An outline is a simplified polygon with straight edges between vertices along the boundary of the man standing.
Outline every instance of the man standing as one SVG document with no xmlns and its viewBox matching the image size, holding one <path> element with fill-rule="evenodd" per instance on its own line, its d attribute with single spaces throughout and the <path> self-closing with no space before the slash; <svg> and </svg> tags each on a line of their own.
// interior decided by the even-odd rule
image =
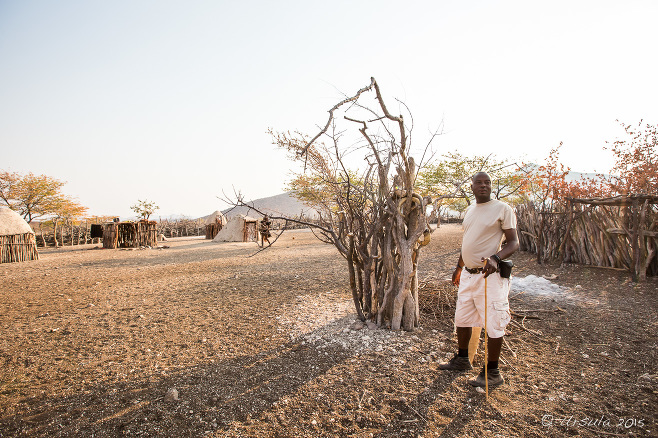
<svg viewBox="0 0 658 438">
<path fill-rule="evenodd" d="M 459 286 L 456 307 L 455 320 L 458 342 L 458 352 L 449 362 L 441 363 L 438 368 L 445 370 L 468 370 L 473 369 L 467 353 L 473 327 L 484 327 L 485 307 L 487 305 L 487 316 L 488 356 L 487 360 L 488 384 L 494 386 L 502 384 L 504 380 L 498 368 L 498 363 L 505 329 L 511 318 L 508 299 L 510 278 L 501 278 L 498 268 L 500 261 L 509 257 L 518 249 L 519 245 L 516 227 L 516 217 L 511 207 L 501 201 L 491 198 L 491 179 L 486 172 L 478 172 L 472 178 L 472 189 L 476 202 L 467 208 L 463 221 L 464 231 L 461 253 L 452 277 L 453 284 Z M 484 367 L 475 379 L 468 380 L 471 385 L 485 387 Z M 485 277 L 487 292 L 487 301 L 485 304 Z M 501 248 L 504 236 L 506 244 Z"/>
<path fill-rule="evenodd" d="M 271 236 L 270 227 L 271 229 L 271 222 L 269 219 L 268 215 L 264 215 L 260 223 L 259 230 L 261 237 L 261 246 L 264 247 L 264 242 L 267 241 L 269 246 L 271 244 L 269 240 Z"/>
</svg>

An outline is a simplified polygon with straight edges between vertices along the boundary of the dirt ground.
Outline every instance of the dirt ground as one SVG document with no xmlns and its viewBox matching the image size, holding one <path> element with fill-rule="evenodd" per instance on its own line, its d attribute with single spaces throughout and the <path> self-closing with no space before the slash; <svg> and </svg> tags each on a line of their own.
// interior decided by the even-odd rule
<svg viewBox="0 0 658 438">
<path fill-rule="evenodd" d="M 59 436 L 234 437 L 467 437 L 658 436 L 658 351 L 657 280 L 633 285 L 625 272 L 580 266 L 537 265 L 529 254 L 514 255 L 516 279 L 544 276 L 563 288 L 552 294 L 538 294 L 530 288 L 512 290 L 510 303 L 515 315 L 503 348 L 501 370 L 507 383 L 489 392 L 489 399 L 466 383 L 482 365 L 481 352 L 471 373 L 440 371 L 436 365 L 456 350 L 452 319 L 455 291 L 448 280 L 459 254 L 460 226 L 444 225 L 435 232 L 420 261 L 423 312 L 421 328 L 409 333 L 356 327 L 345 264 L 333 247 L 318 242 L 308 230 L 285 233 L 272 249 L 254 255 L 256 244 L 211 242 L 192 238 L 163 242 L 168 248 L 133 250 L 102 250 L 90 246 L 42 251 L 40 261 L 0 265 L 0 436 L 55 437 Z"/>
</svg>

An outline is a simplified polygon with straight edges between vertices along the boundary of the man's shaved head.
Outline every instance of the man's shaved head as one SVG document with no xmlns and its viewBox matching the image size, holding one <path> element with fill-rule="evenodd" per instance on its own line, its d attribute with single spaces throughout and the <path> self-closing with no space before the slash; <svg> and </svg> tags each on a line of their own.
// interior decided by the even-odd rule
<svg viewBox="0 0 658 438">
<path fill-rule="evenodd" d="M 485 172 L 479 172 L 473 175 L 472 180 L 471 188 L 476 199 L 476 203 L 485 203 L 489 201 L 491 197 L 491 179 L 489 175 Z"/>
<path fill-rule="evenodd" d="M 472 181 L 472 183 L 474 183 L 478 177 L 485 177 L 491 180 L 490 176 L 485 172 L 481 171 L 483 172 L 478 172 L 473 175 L 471 179 Z"/>
</svg>

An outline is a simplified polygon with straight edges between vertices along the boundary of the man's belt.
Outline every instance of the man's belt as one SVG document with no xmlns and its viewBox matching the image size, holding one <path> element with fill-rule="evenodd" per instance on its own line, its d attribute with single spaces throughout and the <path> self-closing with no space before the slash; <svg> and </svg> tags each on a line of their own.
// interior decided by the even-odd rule
<svg viewBox="0 0 658 438">
<path fill-rule="evenodd" d="M 484 272 L 484 269 L 481 267 L 473 268 L 469 268 L 465 266 L 464 267 L 464 268 L 468 273 L 473 274 L 480 273 Z"/>
</svg>

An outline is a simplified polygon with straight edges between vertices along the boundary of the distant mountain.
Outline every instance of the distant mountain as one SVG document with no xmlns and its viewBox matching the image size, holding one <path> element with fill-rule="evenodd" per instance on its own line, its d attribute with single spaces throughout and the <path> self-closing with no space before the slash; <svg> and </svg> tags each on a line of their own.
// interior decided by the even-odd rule
<svg viewBox="0 0 658 438">
<path fill-rule="evenodd" d="M 603 173 L 598 173 L 592 172 L 588 173 L 575 171 L 569 171 L 565 178 L 566 181 L 569 182 L 580 180 L 582 178 L 600 180 L 602 174 L 604 178 L 608 178 L 610 175 Z M 531 162 L 528 166 L 527 170 L 534 170 L 540 166 Z M 517 174 L 521 174 L 519 171 Z"/>
<path fill-rule="evenodd" d="M 599 180 L 601 179 L 600 174 L 594 173 L 583 173 L 571 171 L 565 177 L 566 181 L 575 181 L 584 178 Z M 605 177 L 609 177 L 609 175 L 605 174 L 602 175 Z"/>
<path fill-rule="evenodd" d="M 254 200 L 246 204 L 252 205 L 259 210 L 269 215 L 276 216 L 297 217 L 303 213 L 306 218 L 317 218 L 318 214 L 315 210 L 309 207 L 294 197 L 291 192 L 287 192 L 278 195 Z M 235 207 L 237 208 L 223 210 L 222 212 L 228 219 L 239 214 L 255 217 L 261 217 L 258 213 L 246 207 Z"/>
</svg>

